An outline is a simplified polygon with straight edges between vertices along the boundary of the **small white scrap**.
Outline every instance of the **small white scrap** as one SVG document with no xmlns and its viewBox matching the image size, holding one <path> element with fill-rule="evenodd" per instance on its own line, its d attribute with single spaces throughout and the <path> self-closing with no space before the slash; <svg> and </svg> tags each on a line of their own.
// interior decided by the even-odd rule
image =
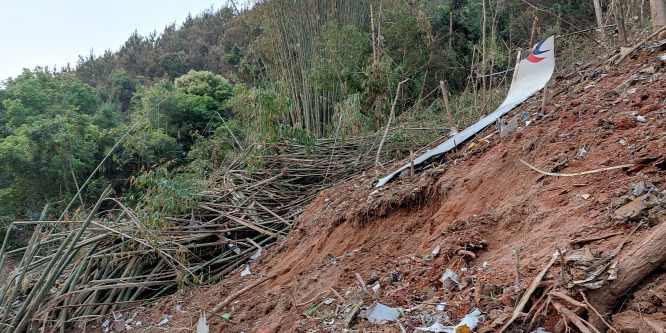
<svg viewBox="0 0 666 333">
<path fill-rule="evenodd" d="M 381 286 L 380 287 L 380 283 L 378 283 L 372 287 L 373 292 L 376 293 L 378 292 Z"/>
<path fill-rule="evenodd" d="M 262 252 L 262 248 L 259 248 L 250 258 L 252 260 L 256 260 L 260 255 L 261 257 Z"/>
<path fill-rule="evenodd" d="M 164 319 L 158 323 L 158 326 L 161 326 L 167 323 L 172 316 L 173 315 L 165 315 Z"/>
<path fill-rule="evenodd" d="M 426 327 L 417 327 L 416 330 L 418 332 L 428 332 L 451 333 L 455 333 L 457 328 L 466 325 L 469 329 L 469 331 L 474 331 L 479 322 L 482 317 L 482 312 L 478 309 L 474 309 L 473 311 L 464 317 L 458 325 L 454 326 L 445 326 L 438 322 Z"/>
<path fill-rule="evenodd" d="M 537 330 L 530 332 L 533 333 L 551 333 L 547 331 L 542 327 L 538 327 L 540 328 L 537 328 Z"/>
<path fill-rule="evenodd" d="M 246 266 L 245 271 L 244 269 L 241 273 L 241 277 L 243 277 L 247 275 L 250 275 L 251 273 L 249 267 L 250 266 Z"/>
<path fill-rule="evenodd" d="M 447 269 L 440 279 L 440 281 L 445 289 L 452 290 L 453 290 L 457 285 L 459 289 L 462 289 L 462 286 L 460 282 L 459 283 L 459 278 L 457 274 L 450 269 L 448 267 Z"/>
</svg>

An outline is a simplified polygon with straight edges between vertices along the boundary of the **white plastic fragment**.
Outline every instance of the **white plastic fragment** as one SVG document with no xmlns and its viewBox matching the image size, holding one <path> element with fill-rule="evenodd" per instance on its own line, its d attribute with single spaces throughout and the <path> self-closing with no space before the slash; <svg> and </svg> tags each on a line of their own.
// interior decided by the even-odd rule
<svg viewBox="0 0 666 333">
<path fill-rule="evenodd" d="M 533 333 L 551 333 L 547 331 L 544 328 L 540 327 L 538 328 L 537 329 L 537 330 L 530 332 Z"/>
<path fill-rule="evenodd" d="M 378 283 L 372 287 L 373 292 L 376 293 L 378 292 L 380 288 L 380 284 Z"/>
<path fill-rule="evenodd" d="M 418 327 L 414 330 L 420 332 L 441 332 L 452 333 L 455 331 L 452 331 L 450 326 L 445 326 L 438 322 L 436 322 L 431 325 L 426 327 Z"/>
<path fill-rule="evenodd" d="M 467 325 L 471 332 L 472 331 L 473 331 L 479 323 L 482 313 L 480 310 L 475 308 L 474 310 L 463 318 L 459 324 L 454 327 L 453 331 L 455 332 L 456 328 L 460 327 L 464 325 Z"/>
<path fill-rule="evenodd" d="M 209 327 L 206 321 L 206 316 L 202 315 L 199 319 L 197 323 L 197 328 L 196 333 L 209 333 Z"/>
<path fill-rule="evenodd" d="M 250 275 L 251 274 L 249 266 L 246 266 L 245 271 L 244 269 L 241 273 L 241 277 L 248 275 Z"/>
<path fill-rule="evenodd" d="M 422 332 L 426 332 L 455 333 L 457 328 L 466 325 L 469 329 L 470 332 L 474 330 L 478 324 L 482 316 L 481 310 L 475 308 L 472 312 L 467 315 L 455 326 L 445 326 L 438 322 L 426 327 L 417 327 L 415 331 Z"/>
<path fill-rule="evenodd" d="M 250 258 L 252 260 L 256 260 L 260 255 L 261 257 L 262 252 L 262 248 L 259 248 Z"/>
<path fill-rule="evenodd" d="M 645 123 L 647 121 L 645 117 L 640 115 L 639 116 L 638 115 L 636 119 L 638 122 Z"/>
<path fill-rule="evenodd" d="M 397 308 L 392 308 L 379 303 L 373 303 L 366 311 L 367 315 L 367 319 L 372 323 L 377 324 L 382 324 L 393 321 L 397 320 L 401 313 Z"/>
<path fill-rule="evenodd" d="M 173 315 L 165 315 L 164 319 L 158 323 L 158 327 L 159 326 L 166 324 L 172 316 Z"/>
<path fill-rule="evenodd" d="M 440 279 L 440 283 L 441 281 L 444 289 L 453 290 L 457 285 L 461 290 L 462 288 L 460 281 L 459 283 L 459 278 L 457 274 L 450 269 L 448 267 L 447 269 Z"/>
</svg>

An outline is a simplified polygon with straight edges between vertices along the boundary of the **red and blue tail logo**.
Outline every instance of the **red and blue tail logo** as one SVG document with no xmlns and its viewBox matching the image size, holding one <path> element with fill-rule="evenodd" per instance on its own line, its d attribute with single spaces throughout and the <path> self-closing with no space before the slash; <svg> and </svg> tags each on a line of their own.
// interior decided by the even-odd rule
<svg viewBox="0 0 666 333">
<path fill-rule="evenodd" d="M 545 38 L 544 40 L 543 40 L 539 42 L 534 50 L 526 59 L 527 60 L 533 63 L 537 63 L 541 61 L 546 58 L 536 57 L 539 55 L 547 52 L 551 50 L 547 50 L 543 51 L 539 49 L 546 40 Z"/>
</svg>

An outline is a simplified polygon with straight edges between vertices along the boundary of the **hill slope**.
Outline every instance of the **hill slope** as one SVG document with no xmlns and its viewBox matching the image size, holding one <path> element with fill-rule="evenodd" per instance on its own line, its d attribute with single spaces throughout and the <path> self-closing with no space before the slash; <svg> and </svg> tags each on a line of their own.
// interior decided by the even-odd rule
<svg viewBox="0 0 666 333">
<path fill-rule="evenodd" d="M 377 190 L 372 186 L 376 179 L 391 170 L 374 170 L 322 193 L 301 216 L 287 240 L 248 265 L 251 275 L 241 276 L 240 269 L 218 285 L 180 292 L 135 313 L 130 325 L 156 332 L 166 329 L 188 331 L 194 327 L 202 309 L 211 310 L 233 294 L 263 277 L 276 273 L 276 277 L 248 290 L 218 312 L 231 314 L 229 321 L 208 313 L 208 322 L 213 332 L 341 331 L 346 328 L 345 317 L 354 304 L 364 303 L 351 328 L 366 331 L 407 331 L 435 323 L 455 325 L 475 307 L 485 314 L 476 331 L 498 331 L 506 322 L 536 276 L 546 267 L 554 252 L 562 253 L 571 260 L 557 261 L 547 272 L 510 330 L 544 327 L 547 331 L 564 331 L 563 316 L 578 316 L 600 326 L 598 316 L 588 307 L 580 307 L 559 295 L 567 295 L 583 303 L 581 292 L 604 314 L 610 310 L 616 328 L 663 332 L 666 309 L 666 272 L 657 242 L 664 233 L 666 121 L 663 102 L 666 97 L 665 64 L 659 57 L 665 52 L 660 47 L 644 49 L 618 65 L 599 64 L 568 69 L 555 78 L 545 117 L 538 116 L 542 104 L 538 95 L 520 106 L 507 118 L 517 117 L 520 128 L 503 138 L 490 127 L 476 141 L 415 176 L 405 176 Z M 578 286 L 567 288 L 574 281 L 564 271 L 579 275 L 585 258 L 571 259 L 588 248 L 593 256 L 619 262 L 600 275 L 607 277 L 616 266 L 617 280 L 605 282 L 597 291 Z M 374 301 L 404 310 L 396 322 L 373 324 L 367 319 Z M 570 174 L 628 164 L 644 168 L 634 171 L 619 168 L 570 177 L 546 176 L 525 166 L 521 159 L 544 171 Z M 457 274 L 461 285 L 448 291 L 439 280 L 448 268 Z M 599 301 L 606 292 L 623 292 L 621 302 Z M 363 291 L 357 273 L 370 288 L 379 283 L 378 291 Z M 617 208 L 634 201 L 626 219 Z M 657 248 L 653 258 L 644 258 L 651 245 Z M 636 288 L 621 289 L 631 278 Z M 520 249 L 520 263 L 516 262 L 515 249 Z M 634 268 L 633 264 L 646 260 L 650 262 Z M 516 287 L 516 266 L 521 276 Z M 168 315 L 168 322 L 158 325 Z"/>
</svg>

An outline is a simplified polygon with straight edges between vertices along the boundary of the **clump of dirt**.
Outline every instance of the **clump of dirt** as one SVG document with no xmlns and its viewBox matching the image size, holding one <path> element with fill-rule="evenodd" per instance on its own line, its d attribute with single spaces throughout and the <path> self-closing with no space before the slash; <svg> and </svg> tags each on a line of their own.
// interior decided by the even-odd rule
<svg viewBox="0 0 666 333">
<path fill-rule="evenodd" d="M 622 64 L 622 70 L 591 66 L 557 76 L 547 115 L 539 115 L 541 101 L 536 98 L 518 107 L 510 117 L 518 117 L 520 129 L 501 140 L 492 127 L 479 135 L 481 139 L 412 176 L 407 175 L 379 189 L 373 184 L 390 170 L 373 169 L 345 183 L 326 190 L 302 213 L 286 241 L 268 250 L 254 262 L 232 273 L 217 285 L 186 290 L 164 298 L 137 313 L 134 323 L 148 332 L 192 330 L 202 312 L 206 314 L 212 332 L 279 332 L 342 331 L 349 321 L 355 330 L 407 332 L 437 322 L 446 325 L 456 324 L 476 307 L 486 314 L 476 331 L 494 332 L 507 322 L 524 292 L 555 252 L 589 247 L 596 256 L 608 255 L 621 244 L 637 244 L 654 226 L 662 222 L 665 184 L 664 169 L 657 166 L 666 151 L 666 131 L 664 63 L 657 54 L 645 51 Z M 633 293 L 633 301 L 612 318 L 619 323 L 639 312 L 664 323 L 663 274 Z M 643 194 L 634 194 L 637 184 L 650 184 L 657 204 L 638 219 L 613 219 L 615 211 Z M 516 322 L 529 327 L 529 319 L 548 330 L 563 329 L 561 318 L 554 309 L 546 307 L 542 320 L 530 309 L 530 316 Z M 378 325 L 367 320 L 373 302 L 403 310 L 398 320 Z M 556 285 L 561 285 L 559 260 L 543 279 L 529 304 L 541 304 L 539 298 Z M 520 159 L 546 172 L 574 173 L 626 164 L 643 166 L 634 170 L 615 169 L 573 177 L 549 177 L 528 168 Z M 276 273 L 276 277 L 247 291 L 215 315 L 208 312 L 231 295 L 264 276 Z M 457 275 L 456 283 L 447 287 L 439 280 L 448 269 Z M 239 273 L 248 267 L 251 274 L 243 276 Z M 652 215 L 654 222 L 641 223 Z"/>
</svg>

